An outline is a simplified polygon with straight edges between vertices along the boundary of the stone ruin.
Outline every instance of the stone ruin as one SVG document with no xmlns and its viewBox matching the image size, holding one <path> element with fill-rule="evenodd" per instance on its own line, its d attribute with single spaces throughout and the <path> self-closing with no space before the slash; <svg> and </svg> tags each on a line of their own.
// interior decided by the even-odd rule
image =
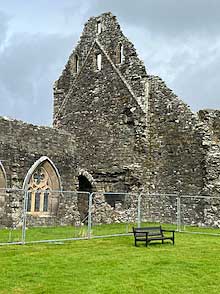
<svg viewBox="0 0 220 294">
<path fill-rule="evenodd" d="M 169 89 L 160 77 L 149 75 L 131 42 L 124 36 L 116 19 L 111 13 L 105 13 L 97 17 L 90 18 L 86 24 L 79 41 L 72 53 L 61 75 L 54 85 L 54 102 L 53 127 L 36 126 L 24 122 L 0 117 L 0 189 L 0 221 L 2 226 L 19 225 L 18 215 L 22 214 L 24 191 L 27 198 L 27 214 L 30 225 L 52 225 L 56 223 L 66 224 L 81 221 L 85 216 L 88 203 L 87 193 L 80 199 L 76 197 L 67 197 L 60 191 L 111 192 L 118 192 L 158 194 L 174 193 L 181 194 L 206 195 L 220 197 L 220 111 L 207 109 L 195 113 Z M 102 222 L 106 222 L 122 220 L 123 211 L 117 214 L 118 206 L 113 205 L 109 202 L 102 203 L 104 210 L 97 206 L 96 220 Z M 197 223 L 205 223 L 207 219 L 210 226 L 218 221 L 212 217 L 212 211 L 220 211 L 218 202 L 201 206 L 197 218 Z M 155 213 L 160 203 L 160 198 L 155 196 Z M 187 218 L 191 219 L 193 212 L 189 212 Z M 104 211 L 110 211 L 105 217 Z"/>
</svg>

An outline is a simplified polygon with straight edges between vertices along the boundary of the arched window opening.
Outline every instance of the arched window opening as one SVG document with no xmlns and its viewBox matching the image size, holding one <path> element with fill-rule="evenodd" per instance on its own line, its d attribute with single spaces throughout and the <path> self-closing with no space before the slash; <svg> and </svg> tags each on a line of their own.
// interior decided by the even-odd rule
<svg viewBox="0 0 220 294">
<path fill-rule="evenodd" d="M 78 55 L 75 55 L 74 60 L 74 65 L 75 73 L 78 73 L 79 67 L 79 59 Z"/>
<path fill-rule="evenodd" d="M 48 215 L 52 214 L 52 215 L 56 214 L 58 208 L 59 198 L 59 194 L 60 193 L 56 192 L 61 190 L 60 180 L 58 172 L 52 162 L 48 158 L 44 157 L 35 163 L 26 176 L 23 188 L 27 190 L 27 213 L 35 215 L 43 215 L 47 214 Z"/>
<path fill-rule="evenodd" d="M 102 66 L 102 55 L 101 54 L 97 54 L 96 57 L 96 66 L 97 70 L 101 70 Z"/>
<path fill-rule="evenodd" d="M 101 21 L 98 21 L 97 24 L 97 34 L 100 34 L 102 31 L 102 26 Z"/>
<path fill-rule="evenodd" d="M 78 177 L 79 183 L 79 191 L 88 192 L 92 192 L 92 186 L 88 179 L 85 176 L 81 175 Z"/>
</svg>

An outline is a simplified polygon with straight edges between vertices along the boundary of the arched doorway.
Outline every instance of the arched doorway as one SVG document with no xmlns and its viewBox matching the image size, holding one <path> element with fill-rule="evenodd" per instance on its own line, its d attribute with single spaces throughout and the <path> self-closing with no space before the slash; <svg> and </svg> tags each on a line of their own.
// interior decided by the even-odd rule
<svg viewBox="0 0 220 294">
<path fill-rule="evenodd" d="M 92 185 L 85 175 L 79 175 L 78 178 L 79 186 L 78 191 L 80 192 L 78 195 L 78 199 L 77 204 L 78 202 L 78 208 L 80 215 L 81 222 L 86 223 L 87 223 L 88 219 L 89 198 L 89 193 L 91 193 L 93 189 L 92 190 Z"/>
</svg>

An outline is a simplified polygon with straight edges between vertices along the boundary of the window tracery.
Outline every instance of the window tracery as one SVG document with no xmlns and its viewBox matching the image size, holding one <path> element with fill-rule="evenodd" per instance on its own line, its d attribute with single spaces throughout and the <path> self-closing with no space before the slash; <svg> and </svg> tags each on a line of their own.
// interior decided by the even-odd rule
<svg viewBox="0 0 220 294">
<path fill-rule="evenodd" d="M 40 163 L 39 164 L 35 163 L 28 174 L 26 183 L 27 195 L 27 211 L 29 214 L 46 216 L 47 215 L 56 214 L 57 208 L 58 208 L 59 192 L 61 188 L 60 183 L 59 177 L 57 173 L 56 169 L 50 161 L 49 159 L 42 162 L 39 159 Z"/>
<path fill-rule="evenodd" d="M 27 211 L 30 212 L 48 212 L 49 198 L 51 187 L 51 181 L 48 173 L 46 169 L 42 166 L 39 166 L 32 175 L 28 187 L 28 192 Z"/>
</svg>

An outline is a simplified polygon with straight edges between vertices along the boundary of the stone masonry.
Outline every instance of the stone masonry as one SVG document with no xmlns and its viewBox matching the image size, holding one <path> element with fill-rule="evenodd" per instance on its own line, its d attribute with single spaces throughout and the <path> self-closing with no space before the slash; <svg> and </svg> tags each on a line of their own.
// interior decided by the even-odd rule
<svg viewBox="0 0 220 294">
<path fill-rule="evenodd" d="M 90 18 L 86 24 L 79 41 L 72 53 L 60 77 L 54 84 L 54 119 L 52 128 L 35 126 L 14 120 L 0 118 L 0 156 L 7 180 L 7 188 L 22 188 L 25 177 L 32 165 L 40 158 L 45 156 L 51 160 L 59 172 L 63 190 L 98 192 L 129 192 L 166 193 L 220 196 L 220 110 L 203 110 L 195 113 L 173 93 L 159 77 L 149 75 L 143 63 L 139 58 L 133 45 L 123 34 L 115 17 L 110 13 L 105 13 L 97 17 Z M 29 215 L 31 224 L 50 225 L 56 223 L 80 222 L 80 209 L 86 202 L 77 205 L 77 198 L 67 199 L 60 193 L 59 208 L 56 215 L 34 217 Z M 0 205 L 6 209 L 0 209 L 0 219 L 3 226 L 17 221 L 13 216 L 22 208 L 22 196 L 12 195 L 0 199 Z M 93 211 L 97 221 L 103 222 L 122 221 L 124 213 L 119 203 L 113 209 L 101 196 L 103 210 L 94 204 Z M 198 223 L 215 225 L 217 220 L 213 219 L 211 210 L 220 210 L 219 204 L 210 202 L 202 206 L 196 217 Z M 168 207 L 173 207 L 173 203 L 167 203 L 164 211 L 171 222 L 175 217 L 175 213 L 168 211 Z M 155 206 L 153 210 L 156 214 L 160 199 L 155 196 Z M 193 213 L 185 215 L 190 222 Z"/>
</svg>

